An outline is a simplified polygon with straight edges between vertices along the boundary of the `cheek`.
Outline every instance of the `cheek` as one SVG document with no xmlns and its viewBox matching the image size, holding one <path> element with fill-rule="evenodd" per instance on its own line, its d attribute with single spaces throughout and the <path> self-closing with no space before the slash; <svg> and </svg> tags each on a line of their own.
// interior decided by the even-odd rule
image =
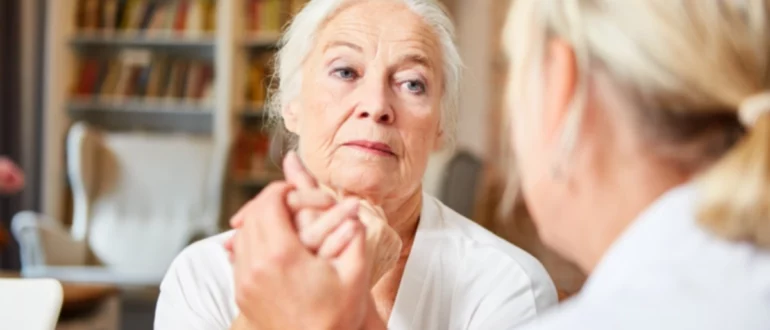
<svg viewBox="0 0 770 330">
<path fill-rule="evenodd" d="M 303 143 L 317 148 L 322 145 L 331 143 L 347 113 L 345 103 L 345 98 L 329 84 L 324 82 L 323 78 L 316 76 L 315 80 L 308 80 L 301 95 L 301 109 L 299 134 Z"/>
</svg>

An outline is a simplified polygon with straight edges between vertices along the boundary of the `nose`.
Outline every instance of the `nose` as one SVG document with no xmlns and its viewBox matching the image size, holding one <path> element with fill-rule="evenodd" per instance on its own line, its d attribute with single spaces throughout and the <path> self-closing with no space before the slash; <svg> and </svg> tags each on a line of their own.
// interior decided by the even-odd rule
<svg viewBox="0 0 770 330">
<path fill-rule="evenodd" d="M 395 113 L 389 99 L 389 91 L 386 84 L 378 79 L 370 79 L 362 88 L 361 101 L 356 109 L 355 117 L 361 119 L 373 119 L 376 123 L 383 124 L 392 124 L 395 119 Z"/>
</svg>

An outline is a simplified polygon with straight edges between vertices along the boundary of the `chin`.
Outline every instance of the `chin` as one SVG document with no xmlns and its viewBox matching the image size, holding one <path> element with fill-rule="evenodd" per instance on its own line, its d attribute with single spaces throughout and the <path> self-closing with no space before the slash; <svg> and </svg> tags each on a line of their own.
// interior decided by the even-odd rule
<svg viewBox="0 0 770 330">
<path fill-rule="evenodd" d="M 348 192 L 363 198 L 377 199 L 386 194 L 397 180 L 390 178 L 390 175 L 378 169 L 374 169 L 365 167 L 354 167 L 341 172 L 337 173 L 331 177 L 331 184 Z"/>
</svg>

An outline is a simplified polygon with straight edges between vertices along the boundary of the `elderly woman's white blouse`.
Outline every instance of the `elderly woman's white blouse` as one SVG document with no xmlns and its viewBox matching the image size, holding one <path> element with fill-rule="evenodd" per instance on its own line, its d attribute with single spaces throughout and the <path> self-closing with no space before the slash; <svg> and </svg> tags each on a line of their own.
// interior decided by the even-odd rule
<svg viewBox="0 0 770 330">
<path fill-rule="evenodd" d="M 595 270 L 579 295 L 551 311 L 525 328 L 529 330 L 562 329 L 623 330 L 766 330 L 770 329 L 770 250 L 759 249 L 750 244 L 730 242 L 716 237 L 699 226 L 695 221 L 697 193 L 693 186 L 682 186 L 664 195 L 638 218 L 613 245 Z"/>
<path fill-rule="evenodd" d="M 434 198 L 424 194 L 421 218 L 388 325 L 388 329 L 417 329 L 421 330 L 442 329 L 498 329 L 528 321 L 558 301 L 556 291 L 550 278 L 540 263 L 527 253 L 497 237 L 483 228 L 453 211 Z M 156 311 L 155 329 L 228 329 L 239 311 L 234 299 L 233 273 L 223 243 L 231 233 L 226 233 L 193 244 L 180 254 L 172 264 L 163 281 Z"/>
</svg>

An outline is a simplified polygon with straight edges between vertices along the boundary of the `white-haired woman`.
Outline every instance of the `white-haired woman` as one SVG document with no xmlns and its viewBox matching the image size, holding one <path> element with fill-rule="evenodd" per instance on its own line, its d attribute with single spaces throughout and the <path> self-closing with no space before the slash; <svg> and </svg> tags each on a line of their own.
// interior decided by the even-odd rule
<svg viewBox="0 0 770 330">
<path fill-rule="evenodd" d="M 629 1 L 597 0 L 515 0 L 505 32 L 506 47 L 511 61 L 511 82 L 508 95 L 513 147 L 523 194 L 544 241 L 592 275 L 578 296 L 531 324 L 531 329 L 770 329 L 770 0 L 651 0 Z M 249 288 L 248 302 L 256 307 L 270 302 L 271 310 L 250 314 L 250 322 L 294 330 L 310 324 L 331 325 L 337 329 L 382 328 L 383 324 L 365 312 L 369 295 L 352 284 L 363 274 L 360 231 L 333 262 L 310 255 L 289 228 L 289 218 L 265 202 L 280 197 L 283 187 L 277 186 L 252 202 L 267 209 L 255 216 L 251 229 L 276 238 L 260 246 L 272 253 L 238 261 L 255 267 L 252 274 L 263 286 Z M 287 275 L 302 269 L 315 271 L 310 283 L 281 278 L 268 271 L 274 265 Z M 266 298 L 273 292 L 282 292 L 285 298 Z"/>
<path fill-rule="evenodd" d="M 544 268 L 531 256 L 456 213 L 421 191 L 421 182 L 430 153 L 451 139 L 457 102 L 460 59 L 453 41 L 453 25 L 441 7 L 433 0 L 312 0 L 302 9 L 285 32 L 277 57 L 278 89 L 271 111 L 296 138 L 298 155 L 313 177 L 294 179 L 290 168 L 301 167 L 298 160 L 288 160 L 285 170 L 295 193 L 272 201 L 272 208 L 282 208 L 292 219 L 305 247 L 324 260 L 336 259 L 344 246 L 326 244 L 347 240 L 357 231 L 352 216 L 368 222 L 367 260 L 376 260 L 366 266 L 367 278 L 362 284 L 373 296 L 372 309 L 394 329 L 488 329 L 529 320 L 557 301 L 555 288 Z M 248 273 L 257 269 L 241 261 L 258 259 L 255 254 L 272 252 L 258 246 L 273 239 L 252 231 L 254 216 L 262 211 L 249 203 L 232 221 L 236 228 L 233 267 L 225 247 L 233 232 L 206 239 L 187 248 L 172 264 L 161 286 L 155 321 L 155 329 L 222 329 L 254 326 L 260 329 L 277 329 L 269 325 L 248 322 L 253 314 L 266 312 L 273 307 L 250 305 L 248 287 L 262 284 Z M 313 196 L 322 190 L 315 182 L 354 199 L 347 201 L 316 204 Z M 309 280 L 317 275 L 312 271 L 282 275 L 302 277 Z M 264 196 L 275 192 L 275 186 L 266 188 Z M 234 323 L 240 313 L 243 323 Z"/>
</svg>

